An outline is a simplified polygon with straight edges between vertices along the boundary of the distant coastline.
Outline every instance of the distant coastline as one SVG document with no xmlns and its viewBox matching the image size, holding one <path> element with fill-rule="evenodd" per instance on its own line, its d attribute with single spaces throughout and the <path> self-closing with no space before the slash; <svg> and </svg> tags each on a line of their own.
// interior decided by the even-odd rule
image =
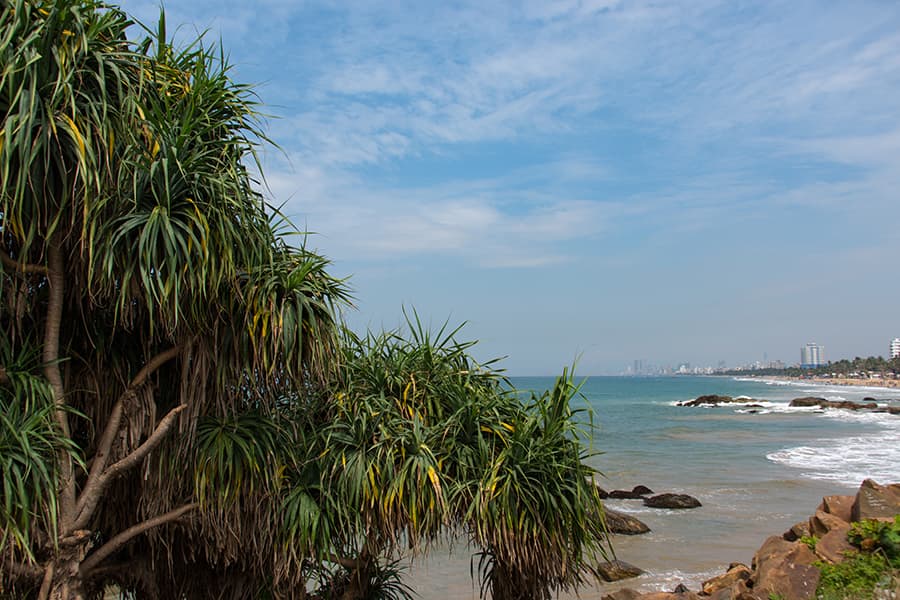
<svg viewBox="0 0 900 600">
<path fill-rule="evenodd" d="M 745 377 L 756 379 L 763 381 L 768 380 L 826 385 L 830 385 L 892 389 L 900 389 L 900 379 L 862 378 L 836 377 L 824 377 L 818 376 L 800 377 L 767 375 L 763 376 L 756 376 L 747 374 Z"/>
</svg>

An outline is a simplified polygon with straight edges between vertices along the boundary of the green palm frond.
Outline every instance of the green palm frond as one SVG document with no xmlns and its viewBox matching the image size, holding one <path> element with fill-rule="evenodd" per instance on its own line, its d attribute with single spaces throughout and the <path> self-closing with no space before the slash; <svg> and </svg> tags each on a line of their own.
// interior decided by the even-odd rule
<svg viewBox="0 0 900 600">
<path fill-rule="evenodd" d="M 17 352 L 7 340 L 0 343 L 0 363 L 4 368 L 4 375 L 0 383 L 0 551 L 10 547 L 31 559 L 31 535 L 34 525 L 40 524 L 53 532 L 56 522 L 59 451 L 67 452 L 77 461 L 76 448 L 72 441 L 61 434 L 54 418 L 55 406 L 49 384 L 39 374 L 39 355 L 35 347 L 25 344 Z"/>
</svg>

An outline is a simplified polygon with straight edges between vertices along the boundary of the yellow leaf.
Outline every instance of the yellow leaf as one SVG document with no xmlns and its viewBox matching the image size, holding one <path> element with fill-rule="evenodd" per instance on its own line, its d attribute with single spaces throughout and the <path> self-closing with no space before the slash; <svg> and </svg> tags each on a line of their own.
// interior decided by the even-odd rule
<svg viewBox="0 0 900 600">
<path fill-rule="evenodd" d="M 72 134 L 75 138 L 79 148 L 81 156 L 83 157 L 85 153 L 85 144 L 82 136 L 78 128 L 73 120 L 69 116 L 64 114 L 62 117 L 68 125 Z"/>
</svg>

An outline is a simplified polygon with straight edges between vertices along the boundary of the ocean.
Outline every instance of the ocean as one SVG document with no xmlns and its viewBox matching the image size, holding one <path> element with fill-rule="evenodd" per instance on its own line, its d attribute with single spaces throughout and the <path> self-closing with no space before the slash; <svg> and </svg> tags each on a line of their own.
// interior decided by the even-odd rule
<svg viewBox="0 0 900 600">
<path fill-rule="evenodd" d="M 769 535 L 779 535 L 814 512 L 823 495 L 854 493 L 862 480 L 869 477 L 881 483 L 900 482 L 900 416 L 867 412 L 788 407 L 791 398 L 810 396 L 857 401 L 870 396 L 885 404 L 900 405 L 900 389 L 832 386 L 742 378 L 678 377 L 588 377 L 574 406 L 591 408 L 594 424 L 593 449 L 602 452 L 590 461 L 604 475 L 599 485 L 609 490 L 645 485 L 656 493 L 677 492 L 696 496 L 704 506 L 691 510 L 664 510 L 647 508 L 638 500 L 607 500 L 607 506 L 633 514 L 649 525 L 652 531 L 642 536 L 612 536 L 615 556 L 647 571 L 644 575 L 620 584 L 604 584 L 580 590 L 578 598 L 595 599 L 620 587 L 632 587 L 642 591 L 671 591 L 680 583 L 697 590 L 703 580 L 723 572 L 732 561 L 749 564 L 755 551 Z M 470 577 L 470 549 L 458 543 L 451 548 L 439 547 L 410 565 L 406 580 L 423 599 L 478 599 L 478 584 Z M 743 397 L 763 408 L 730 405 L 704 408 L 675 406 L 706 393 Z M 519 390 L 545 390 L 554 382 L 549 378 L 512 378 Z"/>
</svg>

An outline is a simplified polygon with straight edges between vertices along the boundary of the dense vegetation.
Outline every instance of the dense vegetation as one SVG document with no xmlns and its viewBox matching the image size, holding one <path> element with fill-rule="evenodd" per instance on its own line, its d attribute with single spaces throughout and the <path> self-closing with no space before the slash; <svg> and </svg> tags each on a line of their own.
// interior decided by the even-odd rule
<svg viewBox="0 0 900 600">
<path fill-rule="evenodd" d="M 867 358 L 856 357 L 852 360 L 844 359 L 838 360 L 816 368 L 809 368 L 791 367 L 780 369 L 772 368 L 756 369 L 752 370 L 753 374 L 765 376 L 769 375 L 776 376 L 780 375 L 796 377 L 809 376 L 830 376 L 835 375 L 840 377 L 857 376 L 869 377 L 874 374 L 882 375 L 893 374 L 900 374 L 900 357 L 892 359 L 871 356 Z M 729 375 L 746 375 L 747 371 L 743 370 L 730 370 L 723 373 Z"/>
<path fill-rule="evenodd" d="M 836 564 L 819 563 L 822 574 L 816 594 L 817 600 L 862 600 L 878 598 L 886 598 L 900 590 L 900 514 L 892 522 L 869 520 L 853 524 L 847 539 L 860 550 L 851 554 L 842 562 Z"/>
<path fill-rule="evenodd" d="M 293 231 L 264 200 L 248 168 L 264 138 L 251 89 L 231 81 L 223 51 L 199 41 L 177 48 L 167 39 L 164 20 L 139 43 L 128 40 L 129 19 L 120 11 L 92 0 L 3 0 L 0 10 L 0 263 L 0 595 L 64 599 L 98 597 L 112 584 L 138 598 L 377 597 L 405 595 L 394 561 L 401 550 L 421 552 L 443 536 L 458 536 L 478 549 L 483 588 L 497 598 L 548 598 L 553 590 L 573 588 L 592 575 L 592 559 L 603 550 L 602 508 L 569 403 L 579 390 L 567 372 L 551 391 L 522 398 L 492 365 L 476 363 L 454 331 L 429 332 L 412 317 L 407 331 L 358 336 L 343 329 L 337 314 L 349 299 L 346 284 L 330 275 L 323 256 L 287 242 Z"/>
</svg>

